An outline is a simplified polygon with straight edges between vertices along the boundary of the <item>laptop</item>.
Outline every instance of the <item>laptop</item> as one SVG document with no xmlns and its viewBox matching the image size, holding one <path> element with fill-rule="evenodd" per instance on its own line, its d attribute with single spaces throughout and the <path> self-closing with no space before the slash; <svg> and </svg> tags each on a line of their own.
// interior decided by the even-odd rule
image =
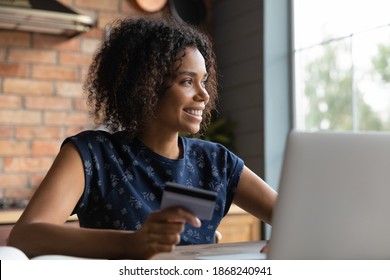
<svg viewBox="0 0 390 280">
<path fill-rule="evenodd" d="M 291 131 L 288 137 L 279 188 L 279 195 L 276 207 L 274 211 L 268 259 L 390 259 L 390 133 L 309 132 Z"/>
</svg>

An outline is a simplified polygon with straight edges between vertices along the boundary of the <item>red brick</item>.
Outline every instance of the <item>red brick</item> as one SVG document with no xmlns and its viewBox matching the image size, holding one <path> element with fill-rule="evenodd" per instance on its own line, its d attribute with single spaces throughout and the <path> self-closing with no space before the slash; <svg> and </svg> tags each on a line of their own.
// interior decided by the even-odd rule
<svg viewBox="0 0 390 280">
<path fill-rule="evenodd" d="M 43 180 L 47 172 L 42 172 L 39 174 L 35 173 L 30 176 L 29 177 L 29 184 L 31 187 L 31 192 L 33 193 L 41 183 Z"/>
<path fill-rule="evenodd" d="M 45 156 L 46 157 L 6 157 L 5 156 L 3 166 L 4 164 L 4 171 L 7 172 L 25 172 L 29 173 L 38 172 L 46 172 L 50 167 L 53 161 L 53 159 L 54 158 Z"/>
<path fill-rule="evenodd" d="M 79 78 L 78 69 L 75 67 L 50 66 L 40 65 L 33 65 L 32 72 L 32 74 L 33 78 L 37 78 L 53 80 L 76 80 Z"/>
<path fill-rule="evenodd" d="M 25 105 L 27 109 L 35 109 L 50 110 L 59 111 L 64 110 L 68 110 L 72 108 L 72 100 L 68 98 L 56 97 L 26 97 L 25 101 Z"/>
<path fill-rule="evenodd" d="M 40 112 L 24 110 L 19 111 L 15 110 L 0 110 L 0 125 L 3 124 L 7 125 L 24 124 L 24 125 L 29 124 L 41 124 L 42 122 L 42 116 Z"/>
<path fill-rule="evenodd" d="M 57 56 L 57 52 L 55 51 L 42 50 L 24 49 L 10 49 L 9 52 L 8 56 L 8 60 L 11 62 L 17 62 L 38 63 L 52 63 L 52 64 L 56 63 Z"/>
<path fill-rule="evenodd" d="M 43 49 L 55 50 L 78 51 L 80 50 L 80 39 L 77 37 L 69 38 L 62 36 L 53 35 L 40 33 L 35 33 L 33 37 L 33 44 L 34 48 Z"/>
<path fill-rule="evenodd" d="M 83 97 L 83 88 L 82 90 L 83 85 L 82 82 L 62 82 L 58 81 L 57 83 L 56 81 L 56 91 L 57 95 L 64 97 L 79 97 L 77 98 Z"/>
<path fill-rule="evenodd" d="M 84 54 L 72 52 L 61 52 L 59 57 L 61 65 L 75 65 L 79 66 L 80 65 L 89 66 L 92 61 L 92 55 L 88 54 Z"/>
<path fill-rule="evenodd" d="M 6 49 L 0 49 L 0 61 L 5 61 L 5 52 L 6 54 L 5 50 Z"/>
<path fill-rule="evenodd" d="M 27 186 L 28 178 L 28 176 L 27 175 L 17 174 L 0 174 L 0 186 L 3 188 L 22 187 L 23 187 Z"/>
<path fill-rule="evenodd" d="M 89 107 L 86 102 L 87 102 L 85 98 L 77 98 L 73 100 L 73 102 L 74 106 L 73 106 L 75 110 L 85 112 L 89 112 Z"/>
<path fill-rule="evenodd" d="M 92 54 L 95 53 L 95 52 L 101 43 L 101 40 L 97 39 L 86 38 L 82 40 L 81 49 L 82 53 L 88 54 Z"/>
<path fill-rule="evenodd" d="M 114 20 L 124 16 L 119 15 L 117 12 L 101 11 L 98 15 L 98 28 L 99 28 L 104 30 L 107 25 L 111 24 Z"/>
<path fill-rule="evenodd" d="M 121 2 L 120 11 L 125 13 L 128 14 L 136 14 L 141 12 L 140 8 L 136 5 L 135 1 L 123 1 Z"/>
<path fill-rule="evenodd" d="M 8 197 L 23 199 L 27 199 L 31 198 L 31 192 L 29 188 L 27 188 L 27 185 L 22 186 L 18 185 L 20 186 L 12 186 L 6 189 L 5 195 Z M 25 176 L 25 178 L 28 178 L 28 176 Z"/>
<path fill-rule="evenodd" d="M 26 32 L 12 31 L 8 31 L 0 30 L 0 45 L 6 46 L 21 47 L 29 47 L 30 45 L 30 33 Z"/>
<path fill-rule="evenodd" d="M 80 79 L 83 81 L 85 81 L 87 77 L 89 69 L 89 67 L 81 67 L 80 72 Z"/>
<path fill-rule="evenodd" d="M 102 28 L 97 27 L 95 28 L 94 28 L 89 31 L 79 35 L 80 38 L 91 38 L 100 39 L 104 38 L 104 29 Z"/>
<path fill-rule="evenodd" d="M 15 135 L 17 139 L 60 139 L 63 137 L 63 133 L 61 128 L 59 127 L 51 127 L 31 126 L 23 126 L 19 127 L 15 127 Z M 1 128 L 0 126 L 0 130 L 1 132 Z"/>
<path fill-rule="evenodd" d="M 71 126 L 85 126 L 89 124 L 90 122 L 89 117 L 87 113 L 67 112 L 45 112 L 44 115 L 44 123 L 47 125 Z"/>
<path fill-rule="evenodd" d="M 32 146 L 32 155 L 35 156 L 42 156 L 44 155 L 55 156 L 58 154 L 62 140 L 63 139 L 55 141 L 56 140 L 37 140 L 33 141 Z"/>
<path fill-rule="evenodd" d="M 9 76 L 26 77 L 29 73 L 27 65 L 22 64 L 8 63 L 0 63 L 0 76 Z"/>
<path fill-rule="evenodd" d="M 53 86 L 51 81 L 38 81 L 29 79 L 13 78 L 5 78 L 3 82 L 3 86 L 4 92 L 11 93 L 25 94 L 44 95 L 51 95 L 53 90 Z"/>
<path fill-rule="evenodd" d="M 14 128 L 9 126 L 0 126 L 0 138 L 11 138 L 14 134 Z"/>
<path fill-rule="evenodd" d="M 20 156 L 29 155 L 30 153 L 30 149 L 29 142 L 25 141 L 4 140 L 0 140 L 0 156 Z"/>
<path fill-rule="evenodd" d="M 17 109 L 21 108 L 22 101 L 20 96 L 2 95 L 0 95 L 0 108 L 9 109 Z"/>
<path fill-rule="evenodd" d="M 66 130 L 66 136 L 72 136 L 77 134 L 83 131 L 90 129 L 95 129 L 96 125 L 95 127 L 92 123 L 90 125 L 82 127 L 78 126 L 74 126 L 70 127 Z"/>
</svg>

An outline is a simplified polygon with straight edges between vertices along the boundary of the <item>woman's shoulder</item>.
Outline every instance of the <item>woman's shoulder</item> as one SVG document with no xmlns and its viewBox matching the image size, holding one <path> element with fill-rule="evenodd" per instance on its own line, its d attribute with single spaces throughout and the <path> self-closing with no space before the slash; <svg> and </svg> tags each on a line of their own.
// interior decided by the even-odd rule
<svg viewBox="0 0 390 280">
<path fill-rule="evenodd" d="M 62 145 L 62 146 L 67 143 L 70 142 L 79 147 L 94 146 L 104 146 L 108 144 L 111 146 L 116 145 L 112 143 L 114 143 L 117 141 L 115 135 L 107 131 L 99 130 L 86 130 L 78 133 L 72 136 L 67 137 L 64 141 Z"/>
<path fill-rule="evenodd" d="M 198 138 L 186 137 L 182 137 L 183 141 L 184 144 L 189 148 L 195 148 L 209 150 L 227 150 L 227 148 L 221 144 L 219 143 L 213 142 L 211 141 Z"/>
<path fill-rule="evenodd" d="M 105 139 L 109 140 L 114 138 L 113 134 L 107 131 L 101 130 L 84 130 L 72 136 L 68 137 L 68 139 L 70 139 L 74 141 L 96 141 Z"/>
</svg>

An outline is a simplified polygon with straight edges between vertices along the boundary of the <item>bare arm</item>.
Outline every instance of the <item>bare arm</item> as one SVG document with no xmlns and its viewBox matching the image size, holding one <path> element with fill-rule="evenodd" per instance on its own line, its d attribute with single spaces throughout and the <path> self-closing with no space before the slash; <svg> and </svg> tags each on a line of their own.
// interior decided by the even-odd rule
<svg viewBox="0 0 390 280">
<path fill-rule="evenodd" d="M 267 223 L 271 224 L 272 217 L 272 213 L 277 197 L 277 193 L 265 182 L 258 176 L 253 172 L 245 166 L 239 182 L 236 195 L 234 201 L 234 203 L 243 209 L 260 219 Z"/>
<path fill-rule="evenodd" d="M 84 191 L 84 171 L 81 159 L 75 147 L 71 144 L 66 144 L 61 150 L 44 180 L 35 193 L 27 207 L 11 232 L 8 245 L 16 247 L 23 251 L 30 257 L 46 254 L 57 254 L 96 258 L 116 259 L 121 258 L 147 259 L 160 252 L 170 252 L 180 240 L 180 234 L 184 229 L 184 223 L 188 222 L 197 227 L 201 224 L 197 218 L 188 212 L 175 208 L 168 209 L 163 211 L 152 213 L 142 228 L 136 232 L 113 230 L 103 230 L 69 227 L 64 224 Z"/>
</svg>

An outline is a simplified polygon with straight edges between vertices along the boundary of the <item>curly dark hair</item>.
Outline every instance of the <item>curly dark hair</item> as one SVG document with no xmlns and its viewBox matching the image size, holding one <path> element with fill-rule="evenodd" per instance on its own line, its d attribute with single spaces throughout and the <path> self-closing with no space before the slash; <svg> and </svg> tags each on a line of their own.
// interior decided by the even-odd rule
<svg viewBox="0 0 390 280">
<path fill-rule="evenodd" d="M 90 66 L 84 88 L 88 96 L 88 103 L 92 108 L 91 112 L 97 120 L 106 125 L 112 132 L 123 131 L 130 137 L 134 137 L 142 130 L 146 121 L 155 114 L 156 106 L 166 89 L 164 82 L 167 77 L 173 77 L 178 69 L 173 66 L 180 60 L 186 47 L 196 47 L 204 57 L 208 76 L 206 89 L 210 97 L 204 112 L 204 119 L 201 125 L 201 131 L 205 130 L 210 121 L 212 109 L 215 109 L 217 98 L 217 84 L 215 56 L 210 38 L 204 31 L 180 21 L 169 18 L 125 18 L 114 22 L 111 27 L 110 34 L 98 49 Z"/>
</svg>

